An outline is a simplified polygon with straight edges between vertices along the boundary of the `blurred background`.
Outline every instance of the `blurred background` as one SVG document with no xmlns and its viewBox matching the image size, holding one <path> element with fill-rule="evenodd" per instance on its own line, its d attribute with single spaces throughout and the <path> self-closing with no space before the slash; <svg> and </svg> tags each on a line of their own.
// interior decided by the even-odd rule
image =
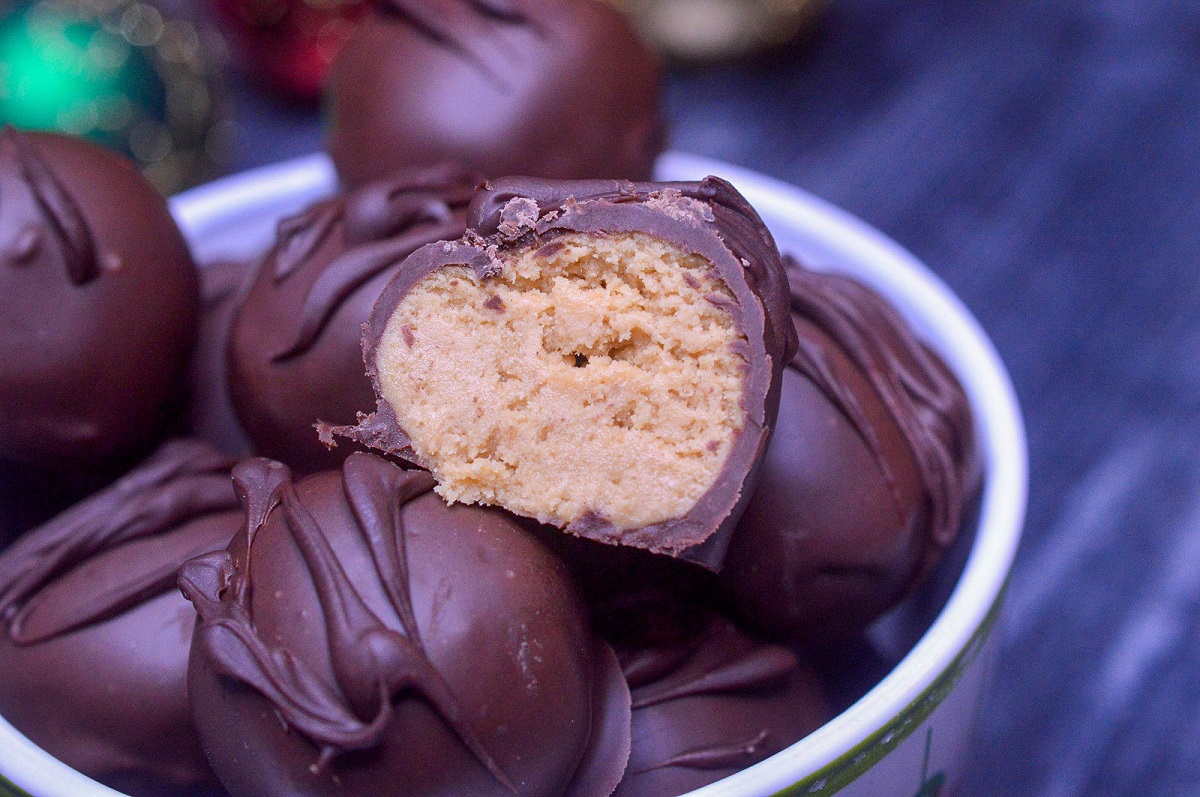
<svg viewBox="0 0 1200 797">
<path fill-rule="evenodd" d="M 793 183 L 862 217 L 910 249 L 957 292 L 991 335 L 1012 374 L 1026 414 L 1033 463 L 1027 533 L 1010 586 L 999 675 L 981 716 L 968 795 L 1200 794 L 1200 611 L 1200 5 L 1165 0 L 984 2 L 944 0 L 619 0 L 669 60 L 668 114 L 670 147 L 723 159 Z M 70 3 L 0 1 L 0 119 L 87 134 L 131 154 L 166 193 L 207 179 L 322 149 L 320 87 L 325 68 L 363 8 L 351 0 L 104 0 Z"/>
</svg>

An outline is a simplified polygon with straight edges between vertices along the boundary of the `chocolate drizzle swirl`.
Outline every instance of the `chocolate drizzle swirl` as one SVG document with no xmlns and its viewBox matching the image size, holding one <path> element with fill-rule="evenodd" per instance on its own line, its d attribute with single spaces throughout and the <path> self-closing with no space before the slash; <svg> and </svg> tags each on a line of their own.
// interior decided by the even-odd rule
<svg viewBox="0 0 1200 797">
<path fill-rule="evenodd" d="M 0 623 L 6 623 L 12 639 L 23 645 L 47 640 L 116 615 L 154 595 L 167 591 L 176 582 L 176 562 L 167 561 L 156 567 L 131 570 L 127 578 L 75 607 L 51 628 L 32 635 L 25 630 L 25 620 L 36 607 L 40 590 L 88 559 L 132 541 L 163 534 L 201 516 L 236 509 L 236 500 L 228 475 L 234 462 L 199 441 L 177 440 L 163 445 L 149 460 L 109 488 L 85 500 L 18 540 L 0 556 Z"/>
<path fill-rule="evenodd" d="M 476 174 L 448 164 L 406 172 L 389 179 L 369 183 L 346 196 L 346 242 L 351 245 L 366 243 L 401 233 L 418 224 L 445 224 L 454 217 L 453 210 L 467 207 L 481 178 Z"/>
<path fill-rule="evenodd" d="M 340 197 L 317 203 L 294 215 L 280 220 L 277 226 L 277 243 L 267 259 L 275 261 L 272 272 L 274 285 L 283 283 L 308 261 L 327 239 L 343 216 L 344 202 Z"/>
<path fill-rule="evenodd" d="M 707 627 L 699 634 L 675 643 L 621 651 L 620 656 L 623 671 L 632 689 L 636 690 L 632 702 L 635 709 L 692 696 L 749 690 L 780 682 L 799 666 L 799 661 L 795 654 L 780 646 L 756 642 L 743 634 L 727 619 L 714 615 L 707 622 Z"/>
<path fill-rule="evenodd" d="M 699 670 L 682 673 L 679 678 L 666 679 L 640 689 L 632 704 L 635 709 L 692 696 L 732 692 L 760 687 L 784 679 L 798 664 L 794 654 L 780 646 L 764 645 L 744 651 L 729 650 L 726 657 L 711 661 L 704 661 Z"/>
<path fill-rule="evenodd" d="M 267 261 L 274 260 L 274 283 L 280 285 L 316 258 L 316 254 L 329 239 L 340 231 L 346 250 L 324 266 L 306 294 L 296 331 L 289 338 L 289 343 L 272 357 L 273 362 L 284 362 L 310 351 L 338 308 L 358 289 L 423 245 L 462 235 L 464 228 L 462 216 L 479 180 L 475 175 L 449 165 L 441 165 L 369 184 L 344 198 L 327 200 L 279 223 L 278 243 Z"/>
<path fill-rule="evenodd" d="M 972 491 L 974 475 L 971 420 L 960 386 L 939 359 L 914 336 L 898 313 L 869 288 L 847 277 L 810 271 L 789 258 L 787 264 L 792 310 L 821 329 L 865 375 L 895 421 L 915 459 L 928 499 L 930 512 L 929 535 L 939 547 L 949 546 L 958 533 L 966 496 Z M 878 436 L 856 400 L 835 375 L 820 344 L 803 342 L 790 365 L 812 381 L 849 419 L 875 458 L 900 506 L 896 477 L 883 453 Z"/>
<path fill-rule="evenodd" d="M 314 742 L 320 749 L 315 771 L 326 771 L 334 756 L 378 745 L 394 714 L 393 698 L 413 692 L 430 705 L 494 778 L 512 793 L 517 790 L 465 720 L 462 707 L 423 649 L 412 607 L 401 509 L 408 501 L 433 489 L 433 479 L 426 473 L 400 470 L 370 455 L 354 454 L 345 462 L 342 487 L 361 534 L 370 551 L 378 577 L 399 620 L 400 629 L 390 627 L 369 608 L 343 568 L 326 535 L 298 497 L 287 466 L 264 459 L 247 460 L 235 467 L 234 480 L 247 512 L 245 561 L 236 562 L 231 552 L 213 553 L 187 563 L 180 573 L 180 587 L 201 616 L 195 640 L 218 673 L 251 686 L 274 705 L 287 724 Z M 286 529 L 297 546 L 314 585 L 323 612 L 335 683 L 332 687 L 287 649 L 273 646 L 259 636 L 250 613 L 251 567 L 256 537 L 273 513 L 282 511 Z"/>
<path fill-rule="evenodd" d="M 734 742 L 724 746 L 703 747 L 688 751 L 652 765 L 634 770 L 633 774 L 640 774 L 669 767 L 682 767 L 701 770 L 723 770 L 733 768 L 740 769 L 751 765 L 765 758 L 763 751 L 770 733 L 764 730 L 752 738 L 741 742 Z"/>
<path fill-rule="evenodd" d="M 92 234 L 78 206 L 26 136 L 10 125 L 6 125 L 0 133 L 0 141 L 9 145 L 5 148 L 17 162 L 18 168 L 42 215 L 46 231 L 61 246 L 62 258 L 71 282 L 77 286 L 85 285 L 100 276 L 102 269 Z M 26 227 L 20 233 L 10 254 L 18 263 L 28 260 L 42 243 L 40 233 L 34 228 Z"/>
<path fill-rule="evenodd" d="M 378 5 L 381 12 L 408 25 L 426 39 L 455 52 L 468 61 L 491 80 L 503 84 L 506 80 L 492 51 L 499 51 L 500 61 L 511 61 L 521 56 L 519 50 L 510 46 L 498 35 L 500 26 L 519 27 L 541 34 L 542 30 L 520 0 L 381 0 Z M 491 29 L 489 35 L 467 35 L 467 31 L 477 30 L 483 27 Z"/>
<path fill-rule="evenodd" d="M 632 689 L 633 713 L 690 698 L 723 696 L 735 699 L 738 695 L 783 693 L 789 680 L 798 673 L 800 662 L 795 654 L 781 646 L 759 642 L 744 635 L 728 620 L 714 616 L 703 634 L 679 644 L 649 648 L 622 655 L 622 666 Z M 649 761 L 643 760 L 628 773 L 634 775 L 671 767 L 705 770 L 739 769 L 760 760 L 779 747 L 768 743 L 771 733 L 767 728 L 757 727 L 744 739 L 723 740 L 718 744 L 706 744 Z M 698 711 L 689 719 L 702 727 L 717 719 Z"/>
</svg>

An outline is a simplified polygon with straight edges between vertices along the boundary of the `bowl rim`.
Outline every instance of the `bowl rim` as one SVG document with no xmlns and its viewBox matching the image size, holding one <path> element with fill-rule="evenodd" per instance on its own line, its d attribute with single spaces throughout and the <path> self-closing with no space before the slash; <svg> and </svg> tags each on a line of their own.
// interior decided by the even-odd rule
<svg viewBox="0 0 1200 797">
<path fill-rule="evenodd" d="M 1024 427 L 1015 390 L 996 350 L 977 321 L 947 285 L 903 247 L 853 215 L 797 187 L 726 162 L 673 151 L 661 156 L 656 170 L 661 178 L 683 180 L 715 174 L 731 181 L 766 219 L 791 227 L 794 234 L 812 237 L 864 270 L 856 273 L 902 306 L 906 316 L 918 316 L 931 333 L 929 339 L 962 382 L 976 415 L 985 471 L 977 533 L 963 571 L 944 607 L 918 642 L 882 680 L 846 710 L 801 741 L 762 762 L 692 793 L 688 797 L 742 797 L 781 793 L 828 793 L 901 743 L 938 706 L 972 662 L 994 626 L 1023 525 L 1027 496 L 1028 463 Z M 273 225 L 277 216 L 332 192 L 337 181 L 327 155 L 318 153 L 235 174 L 180 193 L 170 200 L 171 209 L 201 262 L 221 255 L 220 248 L 209 246 L 238 213 L 256 212 Z M 125 797 L 70 768 L 33 744 L 0 716 L 0 797 L 26 797 L 25 788 L 38 797 Z"/>
</svg>

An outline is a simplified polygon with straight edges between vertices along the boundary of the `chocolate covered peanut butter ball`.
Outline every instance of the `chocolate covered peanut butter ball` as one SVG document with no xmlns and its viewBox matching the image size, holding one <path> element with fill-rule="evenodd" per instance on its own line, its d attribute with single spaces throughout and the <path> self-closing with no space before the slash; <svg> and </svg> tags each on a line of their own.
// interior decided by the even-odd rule
<svg viewBox="0 0 1200 797">
<path fill-rule="evenodd" d="M 915 337 L 906 321 L 877 292 L 849 277 L 812 271 L 789 263 L 792 316 L 800 347 L 786 370 L 775 433 L 754 494 L 730 544 L 721 581 L 740 617 L 749 625 L 777 638 L 816 641 L 850 637 L 903 598 L 929 573 L 958 534 L 968 504 L 978 488 L 979 475 L 972 418 L 961 386 L 938 356 Z"/>
<path fill-rule="evenodd" d="M 0 713 L 26 736 L 65 763 L 91 777 L 135 797 L 168 797 L 222 793 L 205 759 L 192 723 L 185 679 L 195 614 L 176 587 L 178 567 L 193 557 L 226 547 L 240 526 L 241 515 L 230 477 L 232 462 L 199 441 L 169 441 L 147 461 L 109 487 L 23 536 L 0 556 Z"/>
<path fill-rule="evenodd" d="M 193 560 L 182 569 L 181 585 L 200 613 L 188 679 L 198 728 L 211 763 L 232 797 L 487 795 L 607 797 L 621 777 L 629 752 L 629 696 L 615 654 L 588 629 L 585 612 L 561 562 L 499 510 L 447 505 L 433 492 L 430 474 L 403 469 L 360 451 L 349 456 L 341 470 L 318 473 L 294 484 L 285 466 L 261 458 L 244 461 L 234 471 L 246 510 L 246 525 L 226 551 Z"/>
<path fill-rule="evenodd" d="M 258 453 L 284 462 L 301 474 L 338 466 L 353 448 L 331 451 L 320 443 L 313 427 L 317 422 L 354 423 L 357 413 L 374 406 L 373 392 L 362 363 L 361 334 L 373 305 L 405 256 L 427 243 L 460 236 L 465 228 L 465 211 L 479 178 L 453 166 L 436 166 L 402 173 L 345 195 L 325 200 L 280 223 L 277 241 L 260 264 L 235 316 L 227 350 L 229 387 L 240 423 Z"/>
<path fill-rule="evenodd" d="M 398 169 L 451 160 L 492 176 L 527 175 L 540 177 L 650 179 L 653 163 L 665 144 L 660 112 L 661 67 L 621 13 L 597 0 L 379 0 L 333 63 L 327 94 L 330 123 L 328 148 L 344 184 L 358 185 Z"/>
<path fill-rule="evenodd" d="M 377 412 L 344 435 L 432 470 L 447 501 L 496 505 L 576 535 L 690 559 L 716 570 L 751 487 L 776 414 L 782 370 L 795 348 L 795 333 L 788 314 L 786 277 L 773 240 L 754 211 L 728 183 L 712 177 L 700 183 L 637 184 L 617 181 L 500 180 L 477 194 L 470 207 L 468 232 L 462 239 L 423 247 L 405 261 L 375 307 L 365 332 L 364 352 L 379 401 Z"/>
<path fill-rule="evenodd" d="M 0 419 L 0 465 L 85 474 L 116 468 L 151 447 L 165 425 L 193 344 L 197 321 L 198 283 L 190 253 L 162 197 L 129 160 L 83 140 L 49 133 L 22 133 L 9 126 L 0 131 Z"/>
<path fill-rule="evenodd" d="M 674 797 L 712 783 L 777 753 L 815 730 L 834 715 L 817 673 L 802 657 L 785 647 L 756 640 L 738 630 L 727 618 L 711 615 L 704 630 L 690 638 L 667 644 L 620 650 L 621 662 L 633 695 L 632 748 L 628 770 L 613 797 Z"/>
</svg>

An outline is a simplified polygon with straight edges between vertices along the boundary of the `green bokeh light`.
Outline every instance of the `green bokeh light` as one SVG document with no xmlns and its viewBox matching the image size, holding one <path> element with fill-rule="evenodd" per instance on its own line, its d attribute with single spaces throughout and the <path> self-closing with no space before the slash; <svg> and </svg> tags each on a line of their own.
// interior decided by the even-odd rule
<svg viewBox="0 0 1200 797">
<path fill-rule="evenodd" d="M 140 51 L 103 20 L 71 15 L 71 7 L 62 2 L 0 4 L 0 123 L 9 123 L 24 129 L 56 130 L 88 137 L 129 154 L 127 129 L 139 119 L 161 119 L 166 92 L 153 66 Z"/>
<path fill-rule="evenodd" d="M 232 124 L 221 118 L 223 104 L 215 91 L 218 72 L 201 37 L 189 21 L 165 15 L 151 0 L 0 0 L 0 125 L 11 124 L 21 129 L 54 131 L 86 137 L 132 158 L 154 184 L 167 194 L 211 177 L 216 158 L 220 158 Z"/>
<path fill-rule="evenodd" d="M 91 26 L 59 24 L 58 41 L 51 42 L 31 31 L 31 20 L 26 16 L 12 15 L 0 27 L 0 60 L 3 64 L 3 82 L 0 86 L 0 114 L 8 121 L 20 127 L 50 129 L 58 127 L 61 116 L 93 100 L 98 93 L 110 91 L 117 87 L 119 76 L 112 70 L 105 70 L 88 58 L 86 49 L 78 46 L 79 40 L 97 32 Z M 49 27 L 44 20 L 38 27 Z"/>
</svg>

